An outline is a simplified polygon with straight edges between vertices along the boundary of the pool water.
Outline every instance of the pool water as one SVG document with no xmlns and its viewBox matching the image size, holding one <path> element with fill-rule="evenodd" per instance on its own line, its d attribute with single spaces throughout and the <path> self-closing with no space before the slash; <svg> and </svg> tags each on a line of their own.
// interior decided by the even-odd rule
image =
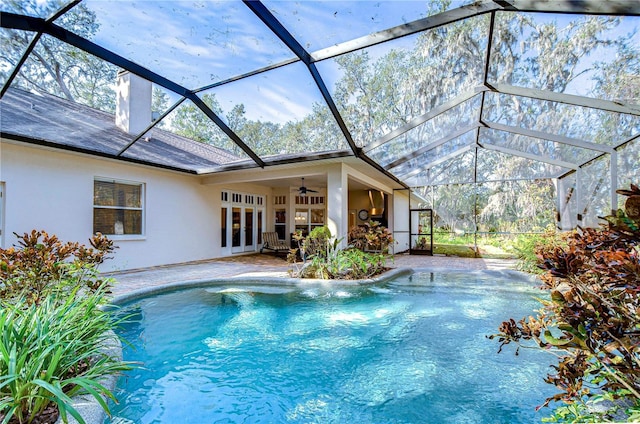
<svg viewBox="0 0 640 424">
<path fill-rule="evenodd" d="M 133 346 L 125 346 L 124 359 L 143 363 L 144 368 L 127 373 L 119 382 L 115 393 L 120 403 L 112 406 L 113 422 L 122 423 L 535 423 L 550 411 L 534 411 L 555 390 L 543 382 L 552 356 L 524 348 L 517 357 L 510 348 L 497 355 L 498 342 L 485 337 L 496 332 L 503 319 L 524 317 L 540 306 L 532 297 L 542 294 L 530 281 L 507 273 L 478 272 L 437 274 L 417 273 L 375 286 L 320 285 L 274 286 L 261 283 L 237 285 L 215 285 L 152 296 L 123 306 L 122 313 L 133 314 L 133 319 L 120 333 Z"/>
</svg>

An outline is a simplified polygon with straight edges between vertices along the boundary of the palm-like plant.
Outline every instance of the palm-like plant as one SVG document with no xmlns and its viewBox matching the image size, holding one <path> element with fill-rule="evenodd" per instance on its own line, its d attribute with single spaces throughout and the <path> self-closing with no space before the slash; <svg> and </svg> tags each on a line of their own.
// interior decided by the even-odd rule
<svg viewBox="0 0 640 424">
<path fill-rule="evenodd" d="M 113 394 L 101 383 L 106 376 L 130 369 L 129 365 L 107 354 L 105 350 L 115 336 L 111 330 L 114 324 L 112 316 L 100 308 L 104 301 L 104 291 L 100 290 L 88 296 L 78 296 L 74 292 L 62 301 L 51 296 L 38 305 L 30 304 L 23 300 L 10 304 L 3 302 L 0 319 L 0 420 L 5 424 L 15 417 L 19 423 L 30 422 L 52 404 L 57 406 L 62 419 L 66 422 L 69 414 L 79 422 L 84 422 L 77 410 L 73 407 L 71 397 L 84 393 L 94 397 L 108 413 L 108 407 L 104 398 L 113 398 Z"/>
</svg>

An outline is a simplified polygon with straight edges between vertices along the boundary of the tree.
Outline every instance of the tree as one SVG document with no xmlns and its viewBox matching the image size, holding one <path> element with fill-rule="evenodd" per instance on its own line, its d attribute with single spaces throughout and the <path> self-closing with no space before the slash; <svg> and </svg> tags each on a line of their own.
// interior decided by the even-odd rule
<svg viewBox="0 0 640 424">
<path fill-rule="evenodd" d="M 189 101 L 182 104 L 175 110 L 170 118 L 169 123 L 170 127 L 177 133 L 193 140 L 214 145 L 231 151 L 234 147 L 232 141 L 227 139 L 226 135 L 193 103 Z M 217 100 L 214 95 L 208 94 L 202 95 L 202 101 L 217 114 L 221 115 L 221 109 Z"/>
<path fill-rule="evenodd" d="M 117 71 L 116 67 L 47 35 L 43 35 L 20 70 L 13 84 L 18 87 L 28 90 L 37 89 L 99 109 L 111 112 L 115 112 L 115 93 L 113 87 L 115 83 Z M 34 36 L 33 33 L 16 30 L 3 30 L 0 34 L 0 43 L 3 47 L 0 57 L 8 66 L 0 67 L 0 75 L 5 80 L 16 65 Z M 99 27 L 95 14 L 83 4 L 79 4 L 59 18 L 55 23 L 89 40 L 95 35 Z M 35 10 L 39 16 L 47 17 L 54 14 L 60 5 L 56 2 L 40 2 L 36 0 L 21 1 L 17 0 L 6 0 L 6 8 L 17 13 L 29 14 Z"/>
<path fill-rule="evenodd" d="M 164 113 L 168 108 L 170 99 L 166 92 L 154 85 L 152 91 L 152 103 L 151 107 L 152 113 L 156 113 L 160 115 Z M 167 128 L 166 120 L 163 120 L 156 124 L 156 127 L 161 128 Z"/>
</svg>

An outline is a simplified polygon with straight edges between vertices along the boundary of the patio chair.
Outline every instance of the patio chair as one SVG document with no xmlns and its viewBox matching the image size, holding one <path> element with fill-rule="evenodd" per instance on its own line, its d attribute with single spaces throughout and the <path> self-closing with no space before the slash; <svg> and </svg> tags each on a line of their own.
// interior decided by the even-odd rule
<svg viewBox="0 0 640 424">
<path fill-rule="evenodd" d="M 266 249 L 274 251 L 275 255 L 277 256 L 279 252 L 289 252 L 291 247 L 287 245 L 285 240 L 278 239 L 278 234 L 275 232 L 263 232 L 263 244 L 259 252 L 263 254 L 263 250 Z"/>
</svg>

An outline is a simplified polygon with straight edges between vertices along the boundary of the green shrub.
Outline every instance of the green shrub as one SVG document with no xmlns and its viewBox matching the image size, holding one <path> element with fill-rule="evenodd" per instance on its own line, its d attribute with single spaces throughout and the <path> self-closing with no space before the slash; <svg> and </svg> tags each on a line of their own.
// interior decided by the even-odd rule
<svg viewBox="0 0 640 424">
<path fill-rule="evenodd" d="M 300 246 L 300 250 L 304 253 L 302 257 L 304 262 L 300 267 L 296 260 L 294 253 L 290 254 L 288 260 L 293 265 L 289 272 L 292 276 L 301 278 L 336 279 L 362 279 L 374 276 L 386 270 L 386 256 L 382 254 L 367 253 L 355 248 L 340 249 L 341 238 L 332 240 L 329 230 L 325 227 L 318 227 L 311 232 L 306 239 L 300 233 L 294 236 Z"/>
<path fill-rule="evenodd" d="M 518 262 L 518 269 L 525 272 L 536 274 L 540 274 L 544 271 L 539 267 L 540 263 L 540 257 L 544 255 L 544 252 L 550 251 L 558 247 L 567 245 L 566 237 L 554 229 L 549 229 L 541 234 L 521 234 L 517 236 L 513 242 L 513 249 L 517 252 Z"/>
</svg>

